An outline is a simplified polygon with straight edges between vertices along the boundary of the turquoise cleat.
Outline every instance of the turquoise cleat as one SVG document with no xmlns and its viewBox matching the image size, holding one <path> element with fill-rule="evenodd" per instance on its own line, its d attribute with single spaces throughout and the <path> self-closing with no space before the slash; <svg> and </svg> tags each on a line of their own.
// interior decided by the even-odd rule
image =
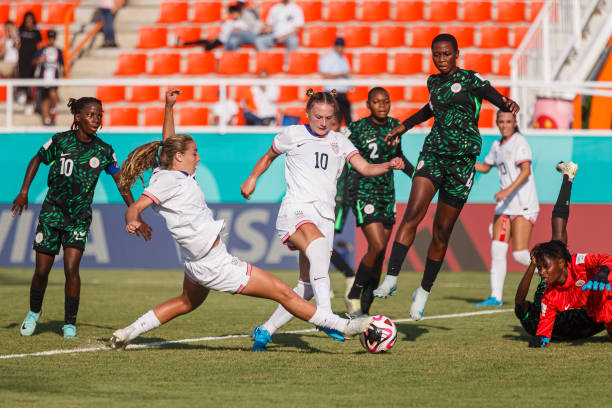
<svg viewBox="0 0 612 408">
<path fill-rule="evenodd" d="M 323 331 L 324 332 L 330 337 L 335 340 L 342 342 L 346 340 L 345 339 L 344 335 L 340 332 L 334 329 L 322 327 L 320 326 L 315 326 L 317 330 Z"/>
<path fill-rule="evenodd" d="M 76 328 L 75 325 L 70 324 L 66 324 L 62 327 L 63 333 L 63 337 L 67 339 L 73 339 L 77 338 Z"/>
<path fill-rule="evenodd" d="M 37 323 L 41 313 L 36 313 L 29 311 L 20 328 L 20 332 L 22 336 L 31 336 L 35 330 Z"/>
<path fill-rule="evenodd" d="M 481 302 L 476 303 L 475 306 L 478 307 L 489 307 L 494 306 L 492 307 L 498 306 L 502 306 L 503 302 L 500 300 L 494 297 L 490 296 L 485 300 Z"/>
<path fill-rule="evenodd" d="M 252 348 L 253 351 L 265 351 L 267 348 L 267 343 L 271 343 L 271 334 L 260 325 L 254 329 L 252 337 L 253 337 L 254 341 Z"/>
</svg>

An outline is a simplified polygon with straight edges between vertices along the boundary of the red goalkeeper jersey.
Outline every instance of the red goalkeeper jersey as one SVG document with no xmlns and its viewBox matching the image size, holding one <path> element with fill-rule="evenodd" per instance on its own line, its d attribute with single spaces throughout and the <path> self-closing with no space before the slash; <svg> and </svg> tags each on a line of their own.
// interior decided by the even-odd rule
<svg viewBox="0 0 612 408">
<path fill-rule="evenodd" d="M 605 265 L 609 267 L 611 271 L 608 278 L 612 283 L 612 256 L 604 254 L 582 254 L 572 255 L 572 262 L 567 265 L 568 271 L 567 281 L 562 285 L 547 286 L 543 297 L 539 323 L 536 335 L 541 335 L 550 338 L 557 313 L 571 309 L 586 307 L 588 315 L 598 322 L 609 323 L 612 319 L 612 294 L 607 291 L 582 291 L 582 287 L 598 272 L 601 266 Z"/>
</svg>

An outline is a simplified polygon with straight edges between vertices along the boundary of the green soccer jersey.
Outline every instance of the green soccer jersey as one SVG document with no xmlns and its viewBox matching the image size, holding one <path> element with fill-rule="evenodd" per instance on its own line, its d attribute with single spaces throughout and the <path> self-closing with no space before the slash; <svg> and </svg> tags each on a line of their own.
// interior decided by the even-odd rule
<svg viewBox="0 0 612 408">
<path fill-rule="evenodd" d="M 366 117 L 355 122 L 349 123 L 348 128 L 351 133 L 349 139 L 359 151 L 360 155 L 366 159 L 369 163 L 377 164 L 387 162 L 396 157 L 401 155 L 401 144 L 399 143 L 394 146 L 388 145 L 385 141 L 385 137 L 392 129 L 400 124 L 399 120 L 388 116 L 385 125 L 379 125 L 373 122 L 372 117 Z M 384 197 L 394 200 L 394 181 L 393 172 L 389 172 L 383 175 L 376 177 L 361 177 L 354 169 L 350 169 L 351 174 L 359 177 L 358 189 L 356 195 L 360 197 Z"/>
<path fill-rule="evenodd" d="M 448 75 L 435 74 L 428 77 L 427 84 L 430 94 L 429 105 L 434 115 L 434 123 L 430 133 L 425 140 L 423 151 L 443 155 L 476 155 L 480 154 L 482 140 L 478 128 L 478 121 L 482 100 L 482 91 L 489 83 L 476 72 L 462 69 L 458 69 L 455 73 Z"/>
<path fill-rule="evenodd" d="M 105 143 L 96 136 L 92 136 L 92 141 L 88 143 L 81 142 L 77 137 L 77 132 L 73 130 L 56 134 L 43 145 L 38 152 L 38 156 L 43 163 L 50 165 L 48 179 L 48 191 L 41 209 L 39 221 L 55 228 L 62 229 L 69 225 L 79 224 L 89 226 L 91 219 L 91 205 L 96 185 L 100 174 L 103 170 L 112 175 L 119 172 L 116 157 L 111 146 Z"/>
</svg>

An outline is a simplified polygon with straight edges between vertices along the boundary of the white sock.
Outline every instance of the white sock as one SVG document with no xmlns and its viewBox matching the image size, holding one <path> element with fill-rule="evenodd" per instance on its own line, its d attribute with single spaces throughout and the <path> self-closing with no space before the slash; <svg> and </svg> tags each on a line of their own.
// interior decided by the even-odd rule
<svg viewBox="0 0 612 408">
<path fill-rule="evenodd" d="M 345 330 L 349 321 L 348 319 L 344 319 L 335 314 L 330 311 L 322 309 L 318 306 L 315 313 L 308 322 L 317 326 L 334 329 L 342 333 L 344 333 Z"/>
<path fill-rule="evenodd" d="M 153 311 L 154 310 L 150 310 L 125 329 L 130 332 L 129 337 L 129 341 L 133 340 L 142 334 L 154 329 L 160 326 L 161 324 L 159 320 Z"/>
<path fill-rule="evenodd" d="M 530 254 L 528 250 L 524 249 L 525 250 L 515 251 L 513 252 L 513 256 L 516 261 L 524 266 L 529 266 L 531 262 Z"/>
<path fill-rule="evenodd" d="M 271 335 L 280 328 L 289 322 L 294 316 L 286 310 L 280 303 L 275 311 L 263 325 L 263 329 L 267 330 Z M 313 294 L 311 284 L 307 282 L 298 281 L 297 286 L 293 289 L 296 294 L 307 301 L 312 300 Z"/>
<path fill-rule="evenodd" d="M 490 273 L 491 296 L 501 301 L 502 299 L 503 288 L 507 269 L 506 256 L 508 247 L 508 243 L 500 241 L 494 240 L 493 239 L 491 247 L 491 257 L 492 257 Z"/>
<path fill-rule="evenodd" d="M 330 258 L 330 254 L 328 242 L 326 238 L 317 238 L 311 242 L 306 249 L 305 254 L 309 261 L 310 265 L 310 280 L 316 303 L 318 307 L 327 310 L 331 312 L 330 285 L 329 270 Z"/>
</svg>

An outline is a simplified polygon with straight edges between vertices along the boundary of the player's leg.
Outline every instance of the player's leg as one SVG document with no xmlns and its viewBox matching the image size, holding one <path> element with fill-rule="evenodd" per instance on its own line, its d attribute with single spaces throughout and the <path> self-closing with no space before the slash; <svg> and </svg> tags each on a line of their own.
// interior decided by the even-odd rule
<svg viewBox="0 0 612 408">
<path fill-rule="evenodd" d="M 352 306 L 348 298 L 348 293 L 354 282 L 355 278 L 355 273 L 339 252 L 334 248 L 332 248 L 331 259 L 331 263 L 340 271 L 345 275 L 345 282 L 344 301 L 349 313 L 353 312 Z M 336 216 L 334 224 L 334 235 L 342 232 L 348 214 L 349 206 L 345 205 L 343 201 L 337 199 L 335 208 Z M 336 244 L 340 248 L 340 241 Z M 343 188 L 345 186 L 338 186 Z"/>
<path fill-rule="evenodd" d="M 64 254 L 65 290 L 65 321 L 62 329 L 65 338 L 76 338 L 76 320 L 78 312 L 80 297 L 80 291 L 81 283 L 79 271 L 80 262 L 83 254 L 83 250 L 71 247 L 64 247 Z"/>
<path fill-rule="evenodd" d="M 514 236 L 511 220 L 507 215 L 499 214 L 494 216 L 493 229 L 493 233 L 491 247 L 491 256 L 490 279 L 491 293 L 489 297 L 483 301 L 475 304 L 476 307 L 487 306 L 502 306 L 502 297 L 503 287 L 507 269 L 507 265 L 506 258 L 509 240 L 511 235 Z"/>
<path fill-rule="evenodd" d="M 178 316 L 188 313 L 200 306 L 204 301 L 208 295 L 209 289 L 204 287 L 190 279 L 186 274 L 184 277 L 182 294 L 157 305 L 154 309 L 150 310 L 128 326 L 124 328 L 116 330 L 111 338 L 110 348 L 115 349 L 124 349 L 133 340 L 139 336 L 149 331 L 154 329 Z"/>
<path fill-rule="evenodd" d="M 373 269 L 371 277 L 367 284 L 364 288 L 361 299 L 361 310 L 364 315 L 369 315 L 371 305 L 374 299 L 374 290 L 379 286 L 386 249 L 392 230 L 385 225 L 384 230 L 384 247 L 377 258 L 376 263 Z"/>
<path fill-rule="evenodd" d="M 374 296 L 379 297 L 387 296 L 393 291 L 397 290 L 397 279 L 406 255 L 415 238 L 417 228 L 419 224 L 426 215 L 430 203 L 436 193 L 437 189 L 432 180 L 427 177 L 415 175 L 412 186 L 406 210 L 397 231 L 395 240 L 392 247 L 387 274 L 382 284 L 374 291 Z"/>
<path fill-rule="evenodd" d="M 551 224 L 552 230 L 552 240 L 560 240 L 565 243 L 567 243 L 567 231 L 566 227 L 569 216 L 569 210 L 572 186 L 574 178 L 578 169 L 578 165 L 572 162 L 567 163 L 561 162 L 555 168 L 564 175 L 557 199 L 552 212 Z"/>
<path fill-rule="evenodd" d="M 534 224 L 537 218 L 537 213 L 529 214 L 514 217 L 512 220 L 512 243 L 513 251 L 512 255 L 516 262 L 526 267 L 530 265 L 531 262 L 529 249 L 529 243 Z"/>
</svg>

